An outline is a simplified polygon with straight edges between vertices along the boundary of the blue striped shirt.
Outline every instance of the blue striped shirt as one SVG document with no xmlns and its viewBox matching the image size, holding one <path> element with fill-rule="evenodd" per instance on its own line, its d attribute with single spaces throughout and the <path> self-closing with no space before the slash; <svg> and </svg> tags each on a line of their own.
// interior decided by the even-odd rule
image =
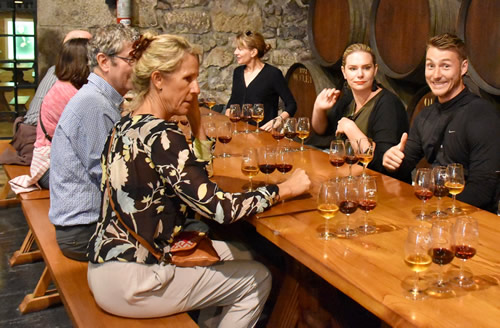
<svg viewBox="0 0 500 328">
<path fill-rule="evenodd" d="M 51 151 L 50 178 L 50 205 L 49 218 L 53 224 L 61 226 L 69 226 L 94 223 L 98 220 L 101 203 L 101 197 L 100 186 L 102 173 L 100 163 L 101 156 L 106 139 L 113 126 L 120 118 L 120 108 L 123 98 L 114 88 L 98 75 L 91 73 L 88 78 L 88 83 L 81 88 L 66 106 L 57 125 L 52 142 Z"/>
</svg>

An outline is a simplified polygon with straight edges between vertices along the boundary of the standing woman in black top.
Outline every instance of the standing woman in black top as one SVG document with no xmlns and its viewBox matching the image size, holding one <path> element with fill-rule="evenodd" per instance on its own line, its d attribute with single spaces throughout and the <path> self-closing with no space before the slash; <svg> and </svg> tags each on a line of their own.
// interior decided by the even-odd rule
<svg viewBox="0 0 500 328">
<path fill-rule="evenodd" d="M 297 107 L 295 100 L 282 73 L 278 68 L 263 62 L 261 58 L 271 49 L 271 46 L 265 42 L 263 36 L 256 32 L 249 31 L 239 34 L 236 38 L 236 48 L 234 52 L 238 63 L 241 65 L 234 70 L 233 77 L 232 93 L 227 105 L 228 109 L 231 104 L 253 104 L 262 103 L 264 106 L 264 119 L 261 124 L 261 129 L 271 131 L 271 120 L 278 116 L 278 109 L 279 97 L 283 100 L 285 107 L 284 111 L 279 115 L 284 119 L 291 117 L 295 114 Z M 228 115 L 227 109 L 225 114 Z"/>
</svg>

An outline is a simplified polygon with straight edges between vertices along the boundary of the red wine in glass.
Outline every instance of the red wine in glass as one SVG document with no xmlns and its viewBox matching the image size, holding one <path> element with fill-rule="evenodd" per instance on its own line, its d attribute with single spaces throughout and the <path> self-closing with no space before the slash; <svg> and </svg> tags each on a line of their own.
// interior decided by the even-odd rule
<svg viewBox="0 0 500 328">
<path fill-rule="evenodd" d="M 433 193 L 431 190 L 427 189 L 418 189 L 414 191 L 416 197 L 420 200 L 426 201 L 433 197 Z"/>
<path fill-rule="evenodd" d="M 453 246 L 454 254 L 457 258 L 464 260 L 467 260 L 473 257 L 476 253 L 476 249 L 473 247 L 468 246 L 464 245 L 459 245 L 461 246 Z"/>
<path fill-rule="evenodd" d="M 354 201 L 346 200 L 345 201 L 341 201 L 340 204 L 339 208 L 342 213 L 347 214 L 351 214 L 355 212 L 357 210 L 358 206 L 358 202 Z"/>
<path fill-rule="evenodd" d="M 276 167 L 276 165 L 274 164 L 260 164 L 259 167 L 260 171 L 265 174 L 270 174 L 275 171 Z"/>
<path fill-rule="evenodd" d="M 453 259 L 455 255 L 452 250 L 445 248 L 433 248 L 429 250 L 433 262 L 439 265 L 444 265 L 450 263 Z"/>
<path fill-rule="evenodd" d="M 292 170 L 293 165 L 291 164 L 276 164 L 276 170 L 284 174 Z"/>
<path fill-rule="evenodd" d="M 366 212 L 368 212 L 372 210 L 376 207 L 377 202 L 374 200 L 367 199 L 363 199 L 359 201 L 359 205 L 358 205 L 360 209 Z"/>
</svg>

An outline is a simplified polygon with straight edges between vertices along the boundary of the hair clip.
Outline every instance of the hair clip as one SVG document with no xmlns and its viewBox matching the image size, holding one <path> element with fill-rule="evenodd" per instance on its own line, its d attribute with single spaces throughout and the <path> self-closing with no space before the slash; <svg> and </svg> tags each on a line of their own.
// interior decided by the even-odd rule
<svg viewBox="0 0 500 328">
<path fill-rule="evenodd" d="M 141 57 L 143 53 L 148 47 L 153 40 L 154 39 L 151 39 L 145 38 L 142 34 L 139 39 L 134 42 L 132 46 L 133 50 L 130 52 L 130 56 L 134 58 L 137 61 Z"/>
<path fill-rule="evenodd" d="M 245 32 L 246 37 L 247 36 L 251 36 L 253 34 L 252 31 L 248 30 Z"/>
</svg>

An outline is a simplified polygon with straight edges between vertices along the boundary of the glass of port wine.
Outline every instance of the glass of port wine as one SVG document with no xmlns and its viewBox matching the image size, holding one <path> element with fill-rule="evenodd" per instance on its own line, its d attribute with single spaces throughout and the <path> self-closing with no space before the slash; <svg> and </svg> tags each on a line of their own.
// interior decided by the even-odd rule
<svg viewBox="0 0 500 328">
<path fill-rule="evenodd" d="M 252 120 L 256 122 L 257 126 L 255 133 L 259 133 L 259 125 L 264 119 L 264 105 L 262 104 L 254 104 L 252 114 Z"/>
<path fill-rule="evenodd" d="M 445 280 L 443 272 L 443 266 L 450 263 L 454 257 L 454 253 L 452 250 L 452 224 L 447 220 L 437 220 L 432 224 L 431 231 L 431 247 L 429 251 L 433 262 L 439 266 L 438 276 L 436 281 L 432 283 L 427 292 L 428 294 L 439 298 L 453 296 L 453 291 L 450 287 L 449 283 Z"/>
<path fill-rule="evenodd" d="M 356 155 L 363 166 L 363 170 L 362 175 L 366 177 L 366 169 L 368 165 L 372 160 L 374 155 L 375 144 L 371 138 L 362 138 L 358 140 L 357 139 L 358 146 Z"/>
<path fill-rule="evenodd" d="M 452 196 L 452 204 L 451 208 L 447 209 L 448 212 L 452 214 L 458 214 L 463 212 L 463 210 L 456 206 L 456 195 L 460 194 L 464 190 L 465 182 L 463 166 L 458 163 L 454 163 L 447 166 L 447 180 L 445 184 L 449 191 Z"/>
<path fill-rule="evenodd" d="M 410 288 L 405 291 L 406 298 L 413 300 L 422 300 L 428 297 L 425 293 L 427 287 L 427 282 L 421 279 L 419 275 L 422 272 L 426 271 L 430 266 L 432 262 L 432 259 L 429 253 L 430 247 L 430 229 L 424 225 L 412 226 L 408 228 L 408 233 L 404 247 L 404 263 L 415 273 L 413 278 L 410 281 Z"/>
<path fill-rule="evenodd" d="M 304 141 L 310 134 L 310 121 L 308 117 L 299 117 L 297 121 L 297 129 L 296 129 L 298 137 L 301 139 L 301 144 L 300 151 L 304 151 Z"/>
<path fill-rule="evenodd" d="M 245 189 L 250 192 L 253 191 L 253 185 L 252 180 L 254 176 L 258 175 L 259 171 L 258 153 L 255 148 L 245 148 L 243 151 L 241 165 L 241 170 L 243 174 L 249 178 L 249 186 Z"/>
<path fill-rule="evenodd" d="M 241 119 L 241 108 L 239 104 L 231 104 L 229 108 L 229 117 L 230 121 L 234 124 L 233 134 L 237 134 L 237 125 L 236 125 Z"/>
<path fill-rule="evenodd" d="M 234 124 L 228 121 L 224 121 L 226 122 L 221 122 L 217 130 L 217 134 L 218 140 L 223 146 L 223 152 L 220 156 L 220 157 L 225 158 L 230 157 L 230 154 L 226 153 L 225 146 L 228 143 L 232 140 L 233 125 L 231 124 Z"/>
<path fill-rule="evenodd" d="M 292 170 L 293 166 L 293 156 L 288 147 L 282 146 L 284 147 L 277 147 L 276 160 L 276 170 L 280 172 L 284 175 Z"/>
<path fill-rule="evenodd" d="M 448 215 L 445 211 L 441 210 L 441 201 L 442 197 L 448 196 L 449 191 L 445 184 L 447 180 L 446 166 L 435 166 L 432 170 L 434 178 L 434 196 L 437 197 L 437 209 L 430 214 L 438 219 L 444 219 L 448 217 Z"/>
<path fill-rule="evenodd" d="M 323 240 L 329 240 L 335 238 L 336 234 L 330 231 L 329 226 L 329 222 L 336 214 L 339 210 L 339 182 L 335 181 L 326 181 L 321 184 L 318 194 L 317 201 L 317 210 L 322 217 L 326 220 L 325 225 L 325 229 L 319 234 L 319 238 Z"/>
<path fill-rule="evenodd" d="M 357 230 L 353 228 L 350 222 L 350 215 L 354 213 L 358 209 L 359 203 L 359 188 L 357 178 L 343 177 L 339 182 L 339 208 L 340 212 L 346 215 L 346 219 L 345 224 L 340 224 L 337 229 L 337 237 L 342 238 L 352 238 L 357 236 Z"/>
<path fill-rule="evenodd" d="M 339 167 L 343 166 L 345 162 L 345 148 L 344 143 L 342 140 L 336 139 L 337 140 L 332 140 L 330 144 L 329 159 L 330 164 L 336 168 L 336 180 L 339 180 L 340 177 L 338 171 Z"/>
<path fill-rule="evenodd" d="M 243 104 L 242 108 L 241 119 L 242 121 L 246 123 L 245 133 L 249 133 L 249 122 L 252 118 L 253 106 L 252 104 Z"/>
<path fill-rule="evenodd" d="M 470 287 L 475 284 L 472 278 L 472 274 L 464 269 L 464 265 L 466 261 L 473 257 L 476 253 L 479 237 L 478 221 L 470 216 L 461 216 L 456 219 L 455 223 L 453 226 L 452 239 L 454 255 L 460 260 L 460 265 L 458 273 L 452 277 L 451 281 L 457 284 L 461 287 Z"/>
<path fill-rule="evenodd" d="M 377 185 L 375 176 L 370 176 L 366 175 L 359 178 L 359 208 L 365 212 L 363 216 L 363 220 L 362 224 L 358 226 L 358 232 L 364 234 L 371 234 L 376 232 L 376 227 L 373 221 L 369 219 L 369 213 L 376 207 L 377 203 Z"/>
<path fill-rule="evenodd" d="M 275 171 L 276 167 L 276 148 L 271 146 L 267 146 L 259 148 L 258 153 L 258 157 L 259 169 L 262 173 L 266 175 L 266 185 L 268 185 L 269 179 L 270 174 Z"/>
<path fill-rule="evenodd" d="M 280 144 L 280 140 L 284 138 L 285 134 L 284 133 L 284 120 L 279 116 L 272 120 L 272 127 L 271 131 L 272 137 L 278 142 L 278 146 Z"/>
<path fill-rule="evenodd" d="M 414 187 L 414 193 L 416 197 L 422 201 L 421 212 L 415 217 L 419 220 L 427 220 L 432 218 L 425 213 L 425 207 L 426 201 L 432 198 L 434 189 L 434 179 L 431 168 L 418 168 L 415 176 Z"/>
<path fill-rule="evenodd" d="M 297 119 L 293 117 L 289 117 L 284 120 L 284 133 L 285 137 L 289 140 L 288 144 L 290 149 L 291 149 L 291 143 L 294 138 L 298 135 L 297 130 Z"/>
<path fill-rule="evenodd" d="M 344 159 L 345 161 L 349 166 L 349 176 L 347 177 L 351 178 L 353 177 L 352 172 L 352 165 L 356 164 L 359 160 L 356 154 L 357 154 L 357 147 L 356 143 L 352 143 L 349 139 L 346 139 L 344 143 L 345 147 L 345 155 Z"/>
<path fill-rule="evenodd" d="M 216 102 L 214 98 L 208 97 L 210 98 L 205 98 L 204 101 L 205 105 L 210 109 L 210 113 L 209 111 L 208 115 L 211 116 L 213 115 L 212 109 L 216 104 Z"/>
</svg>

